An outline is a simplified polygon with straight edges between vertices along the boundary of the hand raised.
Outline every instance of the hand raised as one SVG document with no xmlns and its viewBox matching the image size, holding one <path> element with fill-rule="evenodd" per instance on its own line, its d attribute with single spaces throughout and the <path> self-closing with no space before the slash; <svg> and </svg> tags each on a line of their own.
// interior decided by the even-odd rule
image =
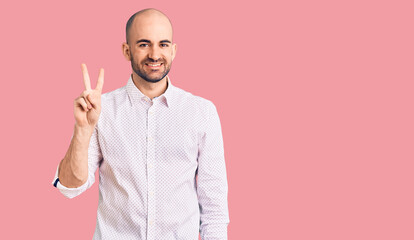
<svg viewBox="0 0 414 240">
<path fill-rule="evenodd" d="M 93 129 L 98 121 L 101 110 L 101 96 L 104 80 L 104 71 L 101 67 L 99 74 L 97 84 L 95 89 L 91 89 L 91 85 L 89 76 L 87 68 L 85 64 L 81 65 L 83 76 L 85 89 L 79 97 L 75 99 L 74 104 L 74 115 L 76 123 L 79 127 L 88 127 Z"/>
</svg>

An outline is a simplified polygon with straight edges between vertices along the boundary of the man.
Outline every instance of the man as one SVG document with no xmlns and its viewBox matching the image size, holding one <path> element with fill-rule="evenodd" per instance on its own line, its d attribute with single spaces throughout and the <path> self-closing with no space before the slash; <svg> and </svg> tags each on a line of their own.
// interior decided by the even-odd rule
<svg viewBox="0 0 414 240">
<path fill-rule="evenodd" d="M 72 139 L 68 150 L 63 160 L 59 164 L 53 184 L 68 198 L 73 198 L 88 189 L 95 181 L 94 174 L 99 166 L 99 201 L 96 227 L 93 239 L 100 239 L 197 240 L 199 231 L 203 240 L 227 239 L 227 226 L 229 222 L 227 200 L 227 181 L 220 121 L 214 104 L 210 101 L 194 95 L 172 85 L 168 75 L 177 47 L 173 40 L 172 26 L 168 18 L 156 9 L 145 9 L 133 15 L 128 21 L 126 28 L 126 42 L 122 46 L 124 57 L 131 62 L 132 73 L 125 86 L 114 91 L 101 95 L 104 77 L 103 68 L 100 71 L 96 88 L 92 90 L 86 66 L 82 64 L 85 90 L 74 102 L 74 114 L 76 122 Z"/>
</svg>

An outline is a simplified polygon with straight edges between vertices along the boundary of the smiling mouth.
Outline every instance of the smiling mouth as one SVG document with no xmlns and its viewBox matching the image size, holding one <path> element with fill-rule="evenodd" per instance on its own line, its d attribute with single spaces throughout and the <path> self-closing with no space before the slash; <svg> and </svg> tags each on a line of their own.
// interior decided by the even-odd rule
<svg viewBox="0 0 414 240">
<path fill-rule="evenodd" d="M 158 68 L 162 66 L 164 64 L 162 63 L 153 64 L 149 63 L 146 63 L 144 64 L 150 68 Z"/>
</svg>

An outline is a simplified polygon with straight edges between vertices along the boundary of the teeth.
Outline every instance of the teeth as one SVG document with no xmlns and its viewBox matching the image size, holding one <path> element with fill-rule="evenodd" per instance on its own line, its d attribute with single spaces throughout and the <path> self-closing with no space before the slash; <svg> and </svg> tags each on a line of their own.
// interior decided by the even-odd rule
<svg viewBox="0 0 414 240">
<path fill-rule="evenodd" d="M 147 65 L 155 67 L 156 66 L 160 66 L 162 64 L 154 64 L 156 65 L 151 64 L 147 64 Z"/>
</svg>

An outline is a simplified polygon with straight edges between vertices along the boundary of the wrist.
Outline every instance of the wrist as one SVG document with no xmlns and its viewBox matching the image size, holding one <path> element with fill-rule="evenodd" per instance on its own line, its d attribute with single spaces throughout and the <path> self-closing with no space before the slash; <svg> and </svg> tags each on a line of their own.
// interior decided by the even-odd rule
<svg viewBox="0 0 414 240">
<path fill-rule="evenodd" d="M 87 138 L 89 140 L 94 130 L 94 126 L 79 126 L 79 125 L 75 123 L 74 132 L 74 137 L 76 136 L 82 138 L 82 139 Z"/>
</svg>

